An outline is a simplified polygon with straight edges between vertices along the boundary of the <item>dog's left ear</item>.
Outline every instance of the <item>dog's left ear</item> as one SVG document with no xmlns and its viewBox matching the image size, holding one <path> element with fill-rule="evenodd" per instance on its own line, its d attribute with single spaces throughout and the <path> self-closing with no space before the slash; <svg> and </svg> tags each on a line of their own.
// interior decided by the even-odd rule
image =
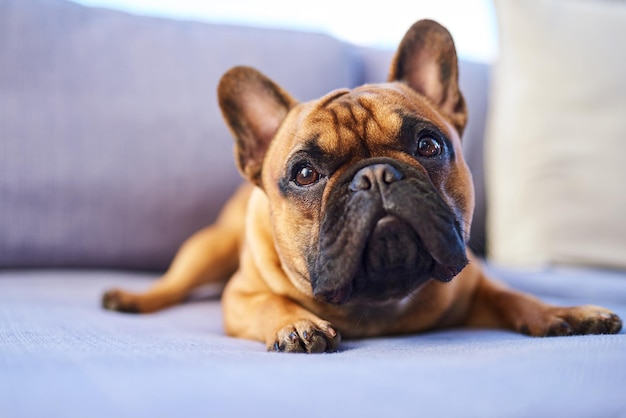
<svg viewBox="0 0 626 418">
<path fill-rule="evenodd" d="M 458 63 L 456 51 L 453 40 L 447 29 L 432 20 L 422 20 L 415 23 L 408 31 L 401 42 L 391 65 L 388 81 L 398 81 L 406 84 L 419 93 L 425 96 L 447 116 L 458 131 L 459 135 L 463 133 L 467 120 L 467 111 L 464 99 L 459 89 L 458 82 Z"/>
<path fill-rule="evenodd" d="M 231 69 L 222 76 L 218 88 L 218 100 L 223 115 L 235 138 L 236 161 L 243 176 L 261 188 L 261 170 L 267 149 L 289 111 L 297 103 L 290 95 L 262 73 L 250 67 L 240 66 Z"/>
</svg>

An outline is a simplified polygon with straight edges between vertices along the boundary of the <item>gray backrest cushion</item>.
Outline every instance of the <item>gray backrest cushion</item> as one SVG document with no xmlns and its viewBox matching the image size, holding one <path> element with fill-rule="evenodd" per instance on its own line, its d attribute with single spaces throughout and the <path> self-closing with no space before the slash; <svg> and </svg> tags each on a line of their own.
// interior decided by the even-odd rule
<svg viewBox="0 0 626 418">
<path fill-rule="evenodd" d="M 332 38 L 317 34 L 223 26 L 141 17 L 107 10 L 88 8 L 62 0 L 1 0 L 0 5 L 0 267 L 59 266 L 158 269 L 166 267 L 180 243 L 193 232 L 212 221 L 226 198 L 241 180 L 234 166 L 232 141 L 217 106 L 216 87 L 220 76 L 231 66 L 242 64 L 254 66 L 279 82 L 298 99 L 308 100 L 336 88 L 354 85 L 353 62 L 348 46 Z"/>
<path fill-rule="evenodd" d="M 0 0 L 0 267 L 91 267 L 153 269 L 165 269 L 184 238 L 214 220 L 221 205 L 241 180 L 234 166 L 231 137 L 217 107 L 216 88 L 220 76 L 233 65 L 256 66 L 302 101 L 318 97 L 335 88 L 384 81 L 393 51 L 357 48 L 320 34 L 195 23 L 135 16 L 103 9 L 88 8 L 63 0 Z M 464 141 L 471 144 L 482 142 L 484 108 L 477 113 L 474 103 L 486 98 L 485 66 L 472 67 L 475 73 L 467 74 L 462 63 L 461 83 L 470 105 L 471 118 Z M 482 161 L 481 147 L 468 153 Z M 483 171 L 472 165 L 476 178 Z"/>
</svg>

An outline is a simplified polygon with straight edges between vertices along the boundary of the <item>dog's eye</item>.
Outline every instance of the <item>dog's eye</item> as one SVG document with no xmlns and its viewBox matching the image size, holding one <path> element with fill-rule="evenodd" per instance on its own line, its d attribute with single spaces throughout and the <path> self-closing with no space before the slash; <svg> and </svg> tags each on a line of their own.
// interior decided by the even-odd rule
<svg viewBox="0 0 626 418">
<path fill-rule="evenodd" d="M 418 141 L 417 148 L 417 152 L 419 156 L 427 158 L 433 158 L 439 156 L 442 152 L 442 146 L 441 142 L 430 134 L 427 134 L 420 137 Z"/>
<path fill-rule="evenodd" d="M 320 180 L 320 175 L 318 171 L 309 164 L 305 164 L 298 167 L 295 174 L 293 181 L 299 186 L 309 186 L 315 183 Z"/>
</svg>

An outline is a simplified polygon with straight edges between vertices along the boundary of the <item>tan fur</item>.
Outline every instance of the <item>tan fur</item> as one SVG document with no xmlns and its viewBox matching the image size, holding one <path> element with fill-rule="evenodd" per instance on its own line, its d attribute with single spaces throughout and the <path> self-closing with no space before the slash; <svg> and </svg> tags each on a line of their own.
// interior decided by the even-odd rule
<svg viewBox="0 0 626 418">
<path fill-rule="evenodd" d="M 326 302 L 313 296 L 310 271 L 306 255 L 315 250 L 320 237 L 320 225 L 342 176 L 360 162 L 373 158 L 393 160 L 429 177 L 440 196 L 463 224 L 463 239 L 467 242 L 474 203 L 471 175 L 462 157 L 461 136 L 467 117 L 464 100 L 458 88 L 456 54 L 449 34 L 434 22 L 426 21 L 415 24 L 403 42 L 392 66 L 389 83 L 362 86 L 353 90 L 337 90 L 315 101 L 299 104 L 282 89 L 253 69 L 241 67 L 229 71 L 222 80 L 219 91 L 223 112 L 236 138 L 237 162 L 242 173 L 255 186 L 243 186 L 225 207 L 216 224 L 199 232 L 184 244 L 166 274 L 146 293 L 134 294 L 120 290 L 108 291 L 103 300 L 105 308 L 123 311 L 151 312 L 179 302 L 192 290 L 201 284 L 223 280 L 232 275 L 223 293 L 225 330 L 229 335 L 263 341 L 271 351 L 320 352 L 336 350 L 342 336 L 350 338 L 412 333 L 443 327 L 462 326 L 507 328 L 535 336 L 619 332 L 622 320 L 608 310 L 592 306 L 565 308 L 549 306 L 531 296 L 516 292 L 487 277 L 480 262 L 468 251 L 469 264 L 449 283 L 432 279 L 400 299 L 373 303 L 356 300 L 341 304 Z M 402 115 L 408 115 L 433 125 L 450 140 L 455 157 L 445 172 L 435 175 L 399 146 L 403 120 Z M 287 161 L 310 146 L 312 141 L 323 156 L 332 155 L 335 162 L 320 198 L 299 200 L 287 197 L 283 186 Z"/>
</svg>

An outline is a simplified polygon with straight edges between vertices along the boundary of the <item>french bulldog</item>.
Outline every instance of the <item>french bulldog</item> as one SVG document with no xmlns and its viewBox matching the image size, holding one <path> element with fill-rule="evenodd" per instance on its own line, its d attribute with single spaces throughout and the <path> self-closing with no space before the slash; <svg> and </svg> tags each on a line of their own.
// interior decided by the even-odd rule
<svg viewBox="0 0 626 418">
<path fill-rule="evenodd" d="M 235 138 L 236 163 L 247 182 L 226 205 L 215 224 L 193 235 L 180 249 L 167 273 L 142 295 L 114 288 L 103 296 L 104 308 L 128 312 L 151 312 L 178 303 L 197 286 L 229 278 L 222 296 L 225 330 L 229 335 L 262 341 L 271 351 L 312 353 L 337 351 L 341 337 L 353 338 L 414 333 L 445 327 L 499 327 L 534 336 L 618 333 L 623 325 L 618 315 L 598 306 L 553 307 L 528 294 L 520 293 L 488 277 L 481 263 L 467 247 L 474 204 L 472 177 L 462 155 L 461 137 L 467 120 L 466 104 L 459 88 L 457 55 L 452 37 L 446 29 L 432 20 L 415 22 L 404 37 L 392 61 L 387 82 L 333 91 L 318 99 L 301 104 L 270 79 L 251 67 L 237 67 L 228 71 L 219 82 L 218 95 L 222 113 Z"/>
</svg>

